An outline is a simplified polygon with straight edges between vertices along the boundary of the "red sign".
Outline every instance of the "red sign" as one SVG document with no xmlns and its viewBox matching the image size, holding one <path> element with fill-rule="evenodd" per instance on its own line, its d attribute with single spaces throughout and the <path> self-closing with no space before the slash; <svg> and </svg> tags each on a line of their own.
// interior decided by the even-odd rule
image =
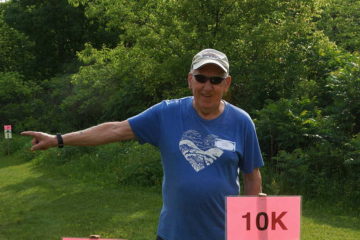
<svg viewBox="0 0 360 240">
<path fill-rule="evenodd" d="M 258 197 L 257 196 L 249 197 L 235 196 L 226 198 L 226 232 L 227 240 L 249 239 L 254 240 L 300 240 L 300 227 L 301 205 L 301 196 L 276 196 Z"/>
<path fill-rule="evenodd" d="M 12 130 L 12 126 L 10 125 L 4 125 L 4 130 Z"/>
</svg>

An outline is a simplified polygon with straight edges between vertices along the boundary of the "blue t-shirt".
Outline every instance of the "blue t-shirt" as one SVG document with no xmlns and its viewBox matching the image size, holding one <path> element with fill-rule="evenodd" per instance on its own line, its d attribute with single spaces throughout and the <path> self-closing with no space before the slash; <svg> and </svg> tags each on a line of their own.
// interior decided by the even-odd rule
<svg viewBox="0 0 360 240">
<path fill-rule="evenodd" d="M 193 97 L 186 97 L 181 99 L 166 100 L 129 119 L 130 125 L 140 143 L 150 143 L 160 149 L 164 174 L 162 190 L 163 194 L 163 206 L 161 211 L 158 229 L 158 235 L 165 240 L 218 240 L 225 239 L 225 196 L 238 195 L 240 190 L 238 181 L 239 169 L 245 173 L 251 173 L 253 169 L 263 166 L 263 162 L 253 122 L 246 112 L 226 102 L 223 113 L 214 120 L 205 120 L 198 115 L 192 105 Z"/>
</svg>

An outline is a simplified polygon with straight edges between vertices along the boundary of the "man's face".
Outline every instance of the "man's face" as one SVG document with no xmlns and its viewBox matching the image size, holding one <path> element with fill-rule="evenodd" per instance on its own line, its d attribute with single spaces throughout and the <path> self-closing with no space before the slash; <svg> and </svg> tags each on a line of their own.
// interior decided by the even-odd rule
<svg viewBox="0 0 360 240">
<path fill-rule="evenodd" d="M 189 87 L 192 91 L 193 97 L 194 95 L 195 105 L 196 109 L 204 113 L 215 113 L 219 110 L 220 102 L 223 96 L 228 90 L 231 83 L 231 77 L 226 75 L 226 73 L 218 66 L 214 64 L 206 64 L 200 68 L 192 72 L 194 73 L 189 73 L 188 78 L 188 83 Z M 198 82 L 194 76 L 200 74 L 209 77 L 226 77 L 220 84 L 213 84 L 208 80 L 204 83 Z"/>
</svg>

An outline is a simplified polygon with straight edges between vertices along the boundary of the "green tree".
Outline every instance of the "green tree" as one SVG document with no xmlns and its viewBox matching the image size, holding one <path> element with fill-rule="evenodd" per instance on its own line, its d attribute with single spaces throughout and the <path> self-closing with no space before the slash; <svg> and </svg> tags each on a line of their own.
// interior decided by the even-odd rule
<svg viewBox="0 0 360 240">
<path fill-rule="evenodd" d="M 326 108 L 328 114 L 332 116 L 338 128 L 345 134 L 350 137 L 360 132 L 360 61 L 360 57 L 356 55 L 347 55 L 346 64 L 342 67 L 331 73 L 328 78 L 328 83 L 326 86 L 329 93 L 332 97 L 332 101 Z"/>
<path fill-rule="evenodd" d="M 323 11 L 321 15 L 317 21 L 317 27 L 321 30 L 323 30 L 326 35 L 339 46 L 350 52 L 359 51 L 360 47 L 360 1 L 356 0 L 330 0 L 325 6 Z"/>
<path fill-rule="evenodd" d="M 33 67 L 34 60 L 34 56 L 32 51 L 34 44 L 26 35 L 16 30 L 8 25 L 4 20 L 4 12 L 8 4 L 0 4 L 0 72 L 19 72 L 26 75 L 31 73 Z"/>
<path fill-rule="evenodd" d="M 41 91 L 41 88 L 34 83 L 29 81 L 24 81 L 24 76 L 23 76 L 16 72 L 9 72 L 5 73 L 0 73 L 0 100 L 1 104 L 0 109 L 0 122 L 4 124 L 9 124 L 14 125 L 16 133 L 27 128 L 32 128 L 40 126 L 40 122 L 36 118 L 41 110 L 42 106 L 44 106 L 44 102 L 38 100 L 38 95 Z"/>
<path fill-rule="evenodd" d="M 34 43 L 33 52 L 35 55 L 35 63 L 32 65 L 34 74 L 38 78 L 46 78 L 52 76 L 57 72 L 61 72 L 63 64 L 70 62 L 75 58 L 76 52 L 82 49 L 85 42 L 90 40 L 90 27 L 88 22 L 81 7 L 75 8 L 68 4 L 66 0 L 52 0 L 48 1 L 42 0 L 41 1 L 35 0 L 13 0 L 8 3 L 4 13 L 5 22 L 11 27 L 24 34 Z"/>
<path fill-rule="evenodd" d="M 118 90 L 111 94 L 107 93 L 106 96 L 117 96 L 102 110 L 115 113 L 116 106 L 129 111 L 124 114 L 118 113 L 112 116 L 119 117 L 135 113 L 132 109 L 142 109 L 164 98 L 180 96 L 190 93 L 186 90 L 186 77 L 192 56 L 202 48 L 213 47 L 228 53 L 231 63 L 231 73 L 234 79 L 231 92 L 227 99 L 251 112 L 262 107 L 267 99 L 277 100 L 281 98 L 299 97 L 304 89 L 309 98 L 313 98 L 316 91 L 326 84 L 325 81 L 318 84 L 319 79 L 323 79 L 338 67 L 327 63 L 327 58 L 332 58 L 337 50 L 327 39 L 325 35 L 315 29 L 314 18 L 319 16 L 322 4 L 320 0 L 288 1 L 237 1 L 233 0 L 213 1 L 140 1 L 134 2 L 109 0 L 103 1 L 83 1 L 71 1 L 71 3 L 84 5 L 86 15 L 119 33 L 119 42 L 117 48 L 103 48 L 89 47 L 79 55 L 86 66 L 76 75 L 74 83 L 80 89 L 89 89 L 87 85 L 80 86 L 91 81 L 98 82 Z M 77 91 L 73 93 L 86 96 L 87 102 L 97 103 L 96 97 L 100 94 L 92 94 L 98 91 L 94 84 L 86 95 Z M 126 58 L 130 66 L 133 62 L 138 73 L 128 72 L 127 67 L 116 63 L 122 63 Z M 108 69 L 102 76 L 95 74 L 93 80 L 84 73 L 95 71 L 100 73 Z M 75 95 L 69 103 L 76 99 L 79 104 L 82 98 Z M 128 94 L 114 94 L 127 90 Z M 98 110 L 92 119 L 101 113 Z M 123 80 L 130 77 L 132 81 Z M 87 81 L 82 81 L 82 76 Z"/>
</svg>

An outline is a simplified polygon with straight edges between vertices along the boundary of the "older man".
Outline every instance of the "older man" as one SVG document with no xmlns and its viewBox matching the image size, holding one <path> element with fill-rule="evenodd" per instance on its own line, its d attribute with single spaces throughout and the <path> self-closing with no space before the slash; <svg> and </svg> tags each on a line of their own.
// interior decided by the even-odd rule
<svg viewBox="0 0 360 240">
<path fill-rule="evenodd" d="M 240 189 L 238 179 L 240 169 L 243 174 L 245 195 L 258 195 L 261 191 L 261 177 L 259 169 L 263 163 L 254 125 L 248 114 L 242 110 L 223 100 L 223 96 L 229 89 L 232 79 L 229 73 L 229 63 L 225 54 L 213 49 L 205 49 L 194 56 L 187 80 L 193 96 L 163 101 L 155 105 L 143 112 L 122 122 L 109 122 L 98 125 L 85 130 L 61 135 L 53 135 L 37 132 L 23 132 L 22 135 L 33 136 L 33 145 L 32 150 L 46 149 L 50 147 L 69 145 L 96 145 L 136 138 L 141 143 L 149 143 L 156 146 L 160 149 L 164 173 L 163 186 L 163 206 L 161 211 L 158 229 L 158 240 L 218 240 L 225 239 L 225 196 L 240 194 Z"/>
</svg>

